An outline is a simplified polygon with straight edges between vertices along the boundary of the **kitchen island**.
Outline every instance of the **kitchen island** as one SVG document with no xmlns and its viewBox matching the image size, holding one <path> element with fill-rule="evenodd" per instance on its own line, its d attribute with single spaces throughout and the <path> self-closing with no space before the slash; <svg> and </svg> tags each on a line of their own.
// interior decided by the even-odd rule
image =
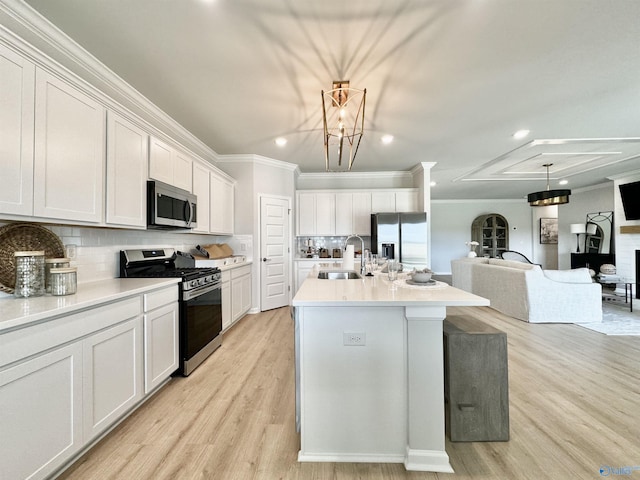
<svg viewBox="0 0 640 480">
<path fill-rule="evenodd" d="M 301 286 L 293 300 L 296 344 L 296 422 L 301 435 L 301 448 L 297 460 L 317 462 L 363 462 L 404 463 L 406 470 L 453 472 L 445 447 L 444 414 L 443 323 L 447 306 L 488 306 L 488 300 L 439 282 L 431 286 L 410 286 L 403 281 L 389 282 L 383 274 L 352 280 L 319 280 L 316 267 Z"/>
</svg>

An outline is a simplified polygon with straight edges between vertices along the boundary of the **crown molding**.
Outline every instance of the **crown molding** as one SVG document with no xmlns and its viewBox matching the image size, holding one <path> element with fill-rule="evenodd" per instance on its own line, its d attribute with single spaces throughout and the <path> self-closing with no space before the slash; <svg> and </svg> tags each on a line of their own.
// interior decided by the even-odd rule
<svg viewBox="0 0 640 480">
<path fill-rule="evenodd" d="M 271 167 L 280 168 L 285 170 L 294 172 L 299 169 L 298 165 L 274 159 L 255 154 L 228 154 L 218 156 L 217 161 L 219 163 L 238 163 L 242 162 L 255 164 L 259 164 Z"/>
<path fill-rule="evenodd" d="M 358 179 L 368 179 L 387 178 L 391 177 L 396 178 L 413 178 L 412 172 L 402 171 L 389 171 L 387 172 L 318 172 L 300 173 L 299 177 L 305 179 L 324 179 L 328 178 L 335 179 L 347 179 L 351 180 Z"/>
<path fill-rule="evenodd" d="M 0 18 L 5 23 L 15 23 L 22 32 L 17 33 L 4 26 L 2 28 L 3 37 L 19 47 L 35 62 L 86 91 L 88 85 L 94 89 L 91 94 L 108 107 L 149 129 L 153 130 L 152 134 L 159 136 L 164 140 L 173 143 L 210 162 L 217 162 L 219 155 L 213 150 L 106 66 L 22 0 L 0 0 Z M 66 63 L 72 65 L 73 69 L 63 66 L 60 59 L 52 58 L 29 42 L 42 42 Z M 23 31 L 26 39 L 21 37 Z"/>
</svg>

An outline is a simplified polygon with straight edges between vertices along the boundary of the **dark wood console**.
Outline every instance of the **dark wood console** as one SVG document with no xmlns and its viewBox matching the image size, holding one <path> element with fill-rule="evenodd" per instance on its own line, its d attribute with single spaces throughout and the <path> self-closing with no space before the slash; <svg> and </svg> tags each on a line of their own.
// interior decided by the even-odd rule
<svg viewBox="0 0 640 480">
<path fill-rule="evenodd" d="M 571 269 L 585 267 L 595 270 L 596 274 L 600 272 L 600 267 L 605 264 L 615 264 L 615 254 L 584 253 L 571 253 Z"/>
</svg>

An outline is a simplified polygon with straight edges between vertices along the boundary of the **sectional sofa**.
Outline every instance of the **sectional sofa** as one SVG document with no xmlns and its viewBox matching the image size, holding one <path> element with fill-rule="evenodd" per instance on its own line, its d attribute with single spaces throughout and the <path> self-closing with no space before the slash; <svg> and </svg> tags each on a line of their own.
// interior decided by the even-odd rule
<svg viewBox="0 0 640 480">
<path fill-rule="evenodd" d="M 584 268 L 569 270 L 544 270 L 538 265 L 490 258 L 464 258 L 451 261 L 453 286 L 489 299 L 493 308 L 505 314 L 521 320 L 533 323 L 589 323 L 602 321 L 602 294 L 601 285 L 593 282 L 588 270 Z"/>
</svg>

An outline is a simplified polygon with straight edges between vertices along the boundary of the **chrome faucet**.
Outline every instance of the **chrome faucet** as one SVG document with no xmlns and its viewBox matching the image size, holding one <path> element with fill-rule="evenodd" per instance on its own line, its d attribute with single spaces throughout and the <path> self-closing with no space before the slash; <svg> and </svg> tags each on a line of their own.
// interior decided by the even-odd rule
<svg viewBox="0 0 640 480">
<path fill-rule="evenodd" d="M 347 237 L 344 244 L 343 250 L 346 251 L 346 250 L 348 243 L 351 238 L 356 238 L 360 240 L 361 244 L 361 274 L 365 274 L 365 267 L 364 250 L 365 252 L 364 245 L 364 241 L 361 237 L 356 234 L 352 234 Z"/>
</svg>

